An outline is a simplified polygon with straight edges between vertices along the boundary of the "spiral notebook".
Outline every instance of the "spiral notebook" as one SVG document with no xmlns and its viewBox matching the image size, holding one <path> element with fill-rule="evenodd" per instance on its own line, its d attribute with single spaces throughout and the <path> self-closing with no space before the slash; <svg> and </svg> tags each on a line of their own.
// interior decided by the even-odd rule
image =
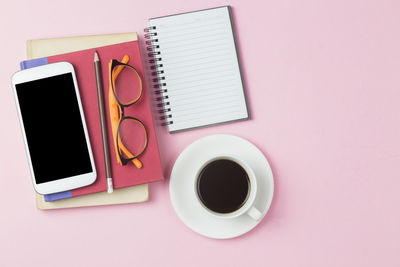
<svg viewBox="0 0 400 267">
<path fill-rule="evenodd" d="M 229 6 L 209 9 L 150 19 L 146 31 L 148 56 L 152 57 L 148 60 L 152 65 L 153 85 L 157 98 L 160 118 L 168 128 L 169 132 L 173 132 L 234 121 L 249 119 L 249 115 L 244 84 L 238 56 L 231 11 Z"/>
</svg>

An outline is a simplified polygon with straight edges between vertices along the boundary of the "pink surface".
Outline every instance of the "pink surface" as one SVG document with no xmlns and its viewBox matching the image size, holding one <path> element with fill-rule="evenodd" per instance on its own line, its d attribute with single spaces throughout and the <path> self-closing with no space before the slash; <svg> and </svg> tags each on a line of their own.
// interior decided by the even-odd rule
<svg viewBox="0 0 400 267">
<path fill-rule="evenodd" d="M 102 73 L 105 101 L 106 114 L 108 125 L 108 140 L 110 147 L 110 160 L 111 164 L 114 188 L 118 188 L 156 181 L 163 179 L 162 167 L 160 164 L 160 155 L 156 139 L 151 110 L 150 101 L 145 81 L 142 98 L 133 106 L 125 109 L 126 116 L 133 116 L 138 118 L 146 125 L 148 133 L 148 145 L 144 153 L 139 158 L 143 165 L 140 170 L 130 163 L 125 166 L 120 166 L 117 161 L 115 154 L 113 137 L 110 124 L 110 120 L 108 100 L 109 88 L 109 71 L 108 62 L 113 59 L 121 60 L 127 54 L 130 58 L 129 63 L 136 68 L 140 75 L 144 77 L 140 51 L 139 47 L 139 43 L 136 41 L 116 45 L 97 48 L 98 53 L 102 63 Z M 89 193 L 98 192 L 107 190 L 103 147 L 100 122 L 97 90 L 95 76 L 93 59 L 94 55 L 94 49 L 89 49 L 83 51 L 48 57 L 48 63 L 64 61 L 70 62 L 74 66 L 78 83 L 90 139 L 97 171 L 98 173 L 96 182 L 90 186 L 72 190 L 72 195 L 77 196 Z"/>
<path fill-rule="evenodd" d="M 253 2 L 249 1 L 140 1 L 122 0 L 115 4 L 108 1 L 6 1 L 2 3 L 0 22 L 1 27 L 0 108 L 2 128 L 0 132 L 0 185 L 1 191 L 0 266 L 50 266 L 56 262 L 58 266 L 350 266 L 400 266 L 399 252 L 400 248 L 400 118 L 399 113 L 400 91 L 400 3 L 396 1 L 361 0 L 345 1 L 290 0 Z M 207 239 L 189 230 L 176 216 L 169 200 L 168 179 L 151 185 L 150 201 L 143 204 L 62 210 L 43 212 L 35 209 L 33 192 L 10 84 L 11 74 L 18 69 L 18 62 L 26 57 L 25 44 L 26 39 L 137 31 L 141 34 L 147 18 L 221 5 L 232 4 L 252 117 L 249 121 L 170 135 L 164 131 L 160 136 L 160 149 L 167 178 L 179 153 L 194 140 L 213 133 L 230 133 L 246 138 L 258 146 L 268 157 L 275 175 L 276 193 L 271 209 L 264 220 L 251 232 L 237 239 L 222 241 Z"/>
</svg>

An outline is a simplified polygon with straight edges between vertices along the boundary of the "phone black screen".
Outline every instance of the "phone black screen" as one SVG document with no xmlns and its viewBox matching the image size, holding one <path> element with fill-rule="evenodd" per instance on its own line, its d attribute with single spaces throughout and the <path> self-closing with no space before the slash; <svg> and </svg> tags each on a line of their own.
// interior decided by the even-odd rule
<svg viewBox="0 0 400 267">
<path fill-rule="evenodd" d="M 27 140 L 30 156 L 37 185 L 38 184 L 56 180 L 68 177 L 92 172 L 91 164 L 78 104 L 77 96 L 75 92 L 72 73 L 68 73 L 23 83 L 16 84 L 16 90 Z"/>
</svg>

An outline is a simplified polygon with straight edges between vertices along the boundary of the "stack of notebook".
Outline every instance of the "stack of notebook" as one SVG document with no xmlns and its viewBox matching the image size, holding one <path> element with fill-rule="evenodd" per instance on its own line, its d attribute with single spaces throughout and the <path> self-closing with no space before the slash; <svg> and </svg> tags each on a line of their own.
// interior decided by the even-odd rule
<svg viewBox="0 0 400 267">
<path fill-rule="evenodd" d="M 93 185 L 61 193 L 37 197 L 37 207 L 43 209 L 140 202 L 148 199 L 148 189 L 146 183 L 161 180 L 163 177 L 152 114 L 161 120 L 160 124 L 167 126 L 170 133 L 229 122 L 250 119 L 237 48 L 230 6 L 210 9 L 150 19 L 146 31 L 146 59 L 150 64 L 149 69 L 144 70 L 136 33 L 107 35 L 28 41 L 28 58 L 35 59 L 21 63 L 21 68 L 27 68 L 60 61 L 67 61 L 73 64 L 76 72 L 81 96 L 98 175 L 97 181 Z M 145 153 L 141 159 L 144 167 L 139 171 L 133 167 L 120 166 L 112 156 L 112 167 L 115 187 L 119 188 L 112 194 L 105 193 L 106 185 L 97 98 L 93 61 L 93 55 L 95 46 L 102 60 L 103 84 L 108 85 L 108 76 L 107 63 L 111 58 L 122 59 L 124 54 L 128 54 L 132 60 L 130 64 L 137 68 L 140 75 L 144 78 L 143 99 L 142 103 L 134 109 L 135 116 L 141 119 L 148 128 L 149 142 Z M 152 83 L 146 86 L 146 79 Z M 109 138 L 113 137 L 109 128 Z M 113 140 L 109 140 L 109 144 L 113 145 Z"/>
<path fill-rule="evenodd" d="M 43 196 L 36 193 L 36 203 L 38 209 L 52 209 L 76 207 L 105 205 L 142 202 L 148 200 L 148 185 L 144 184 L 117 189 L 111 194 L 104 192 L 105 188 L 102 181 L 105 181 L 104 170 L 104 162 L 102 162 L 101 149 L 101 145 L 93 146 L 94 154 L 97 154 L 96 163 L 98 174 L 98 178 L 95 184 L 84 189 L 78 189 L 58 194 Z M 42 63 L 50 57 L 70 52 L 74 52 L 68 57 L 80 56 L 82 52 L 75 52 L 87 49 L 91 49 L 97 47 L 115 45 L 117 49 L 119 44 L 127 42 L 137 44 L 137 33 L 126 33 L 124 34 L 116 34 L 78 37 L 35 40 L 29 40 L 27 43 L 27 49 L 28 59 L 36 59 L 32 61 L 26 61 L 22 63 L 23 68 L 31 66 L 40 62 Z M 156 161 L 157 174 L 151 178 L 158 179 L 162 179 L 161 165 Z M 92 142 L 96 139 L 99 143 L 99 136 L 93 131 L 93 127 L 89 127 Z M 79 82 L 81 93 L 86 93 L 87 87 L 83 87 Z M 82 80 L 85 72 L 81 70 L 77 74 Z M 91 52 L 90 61 L 90 66 L 93 70 L 93 55 Z M 98 110 L 92 109 L 95 118 Z M 158 158 L 158 148 L 156 148 L 155 157 Z M 74 67 L 79 69 L 80 64 L 74 64 Z M 88 118 L 87 108 L 85 111 L 86 120 Z M 141 64 L 140 57 L 135 64 Z M 96 125 L 96 118 L 90 122 Z M 120 166 L 114 166 L 114 169 L 124 168 Z M 65 198 L 55 201 L 49 201 L 58 198 Z M 68 59 L 63 55 L 60 60 Z M 95 131 L 100 132 L 97 125 Z M 132 181 L 132 184 L 142 182 Z M 103 77 L 108 77 L 108 75 L 103 75 Z M 88 76 L 86 80 L 91 80 Z M 152 142 L 156 142 L 154 137 Z M 48 201 L 44 201 L 46 196 Z M 102 65 L 106 67 L 107 63 Z M 129 170 L 134 172 L 133 168 Z M 128 179 L 134 179 L 134 176 Z M 96 99 L 93 95 L 91 98 Z M 148 96 L 144 96 L 147 98 L 148 105 Z M 132 45 L 137 49 L 136 45 Z M 84 103 L 89 104 L 89 102 Z"/>
</svg>

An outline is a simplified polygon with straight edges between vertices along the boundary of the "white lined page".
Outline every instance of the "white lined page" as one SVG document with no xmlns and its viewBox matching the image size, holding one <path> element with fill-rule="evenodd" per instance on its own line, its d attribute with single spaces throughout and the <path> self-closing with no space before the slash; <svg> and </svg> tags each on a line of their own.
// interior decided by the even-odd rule
<svg viewBox="0 0 400 267">
<path fill-rule="evenodd" d="M 228 7 L 210 9 L 158 18 L 149 20 L 149 26 L 154 27 L 157 34 L 153 39 L 158 39 L 159 48 L 154 50 L 159 53 L 162 61 L 158 62 L 164 66 L 157 69 L 165 72 L 161 76 L 165 77 L 166 88 L 168 92 L 164 95 L 169 97 L 163 101 L 170 103 L 168 107 L 172 110 L 166 114 L 173 116 L 168 120 L 172 122 L 167 128 L 171 132 L 249 118 L 245 94 L 235 45 L 230 16 L 230 11 Z"/>
</svg>

